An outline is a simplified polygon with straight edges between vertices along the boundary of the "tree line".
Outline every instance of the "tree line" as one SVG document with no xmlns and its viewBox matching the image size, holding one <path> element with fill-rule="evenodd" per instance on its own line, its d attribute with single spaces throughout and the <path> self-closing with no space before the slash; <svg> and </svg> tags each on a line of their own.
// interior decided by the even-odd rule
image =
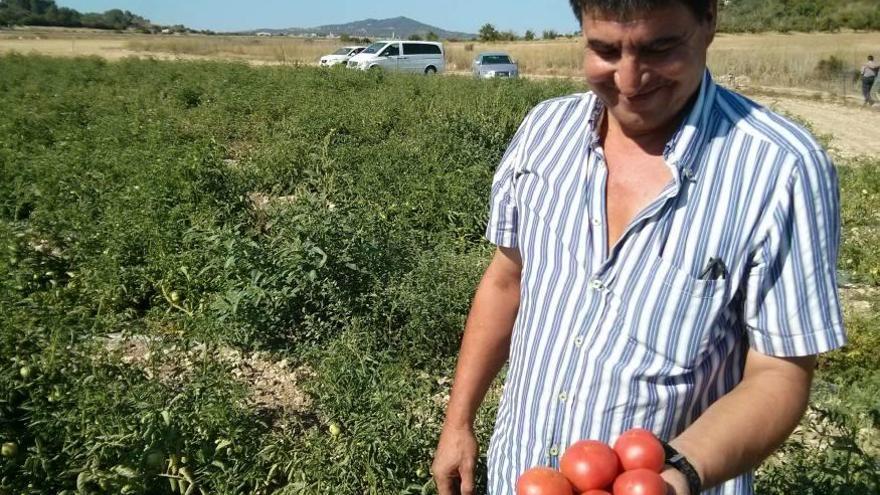
<svg viewBox="0 0 880 495">
<path fill-rule="evenodd" d="M 54 0 L 0 0 L 0 25 L 60 26 L 65 27 L 79 27 L 120 30 L 133 28 L 147 31 L 157 29 L 149 20 L 125 10 L 113 9 L 100 13 L 81 13 L 74 9 L 57 6 Z"/>
</svg>

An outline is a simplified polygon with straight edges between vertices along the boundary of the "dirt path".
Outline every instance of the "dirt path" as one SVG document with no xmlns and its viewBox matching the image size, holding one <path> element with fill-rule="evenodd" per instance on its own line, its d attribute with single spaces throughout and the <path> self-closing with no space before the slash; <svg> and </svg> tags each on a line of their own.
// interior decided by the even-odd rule
<svg viewBox="0 0 880 495">
<path fill-rule="evenodd" d="M 843 104 L 799 98 L 773 95 L 775 96 L 752 96 L 755 100 L 775 110 L 796 116 L 811 123 L 816 133 L 830 135 L 832 152 L 846 158 L 861 155 L 870 155 L 880 158 L 880 106 L 868 108 L 853 104 Z"/>
</svg>

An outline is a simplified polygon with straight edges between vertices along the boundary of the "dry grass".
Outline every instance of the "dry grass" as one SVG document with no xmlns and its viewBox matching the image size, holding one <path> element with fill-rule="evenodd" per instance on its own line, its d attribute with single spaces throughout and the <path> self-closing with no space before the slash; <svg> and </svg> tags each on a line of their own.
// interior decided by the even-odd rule
<svg viewBox="0 0 880 495">
<path fill-rule="evenodd" d="M 509 53 L 518 63 L 523 74 L 542 74 L 576 76 L 580 74 L 582 63 L 583 42 L 579 39 L 561 39 L 549 41 L 533 41 L 486 43 L 476 42 L 457 42 L 445 44 L 448 70 L 470 70 L 472 61 L 476 54 L 486 51 L 504 51 Z"/>
<path fill-rule="evenodd" d="M 155 36 L 128 34 L 109 34 L 88 30 L 39 29 L 0 31 L 0 53 L 13 50 L 25 53 L 33 51 L 54 55 L 98 55 L 113 59 L 125 56 L 154 56 L 160 58 L 213 58 L 243 60 L 260 63 L 310 64 L 345 43 L 337 40 L 279 37 L 265 38 L 249 36 Z M 709 65 L 715 75 L 722 80 L 736 79 L 747 84 L 826 91 L 837 94 L 845 92 L 850 95 L 857 93 L 853 80 L 841 78 L 822 79 L 815 72 L 817 63 L 834 55 L 852 69 L 859 67 L 867 53 L 880 51 L 880 32 L 858 33 L 842 33 L 746 34 L 719 34 L 710 50 Z M 470 42 L 445 43 L 448 71 L 470 71 L 472 58 L 479 52 L 500 50 L 509 52 L 519 63 L 523 74 L 581 77 L 583 44 L 581 38 L 569 39 L 490 43 Z"/>
<path fill-rule="evenodd" d="M 841 79 L 827 81 L 818 79 L 815 70 L 820 60 L 835 56 L 851 68 L 859 67 L 868 53 L 877 52 L 880 45 L 880 32 L 864 33 L 726 34 L 719 34 L 710 49 L 709 66 L 716 76 L 734 76 L 759 85 L 823 89 L 834 92 L 840 91 Z M 581 75 L 583 43 L 580 39 L 562 39 L 553 41 L 490 43 L 475 43 L 459 42 L 447 44 L 447 57 L 450 70 L 468 70 L 475 54 L 484 51 L 502 50 L 511 54 L 519 63 L 523 74 L 547 74 L 577 77 Z M 850 80 L 848 91 L 855 91 Z"/>
<path fill-rule="evenodd" d="M 322 56 L 346 44 L 339 40 L 321 39 L 309 39 L 285 37 L 224 36 L 150 36 L 129 41 L 126 45 L 128 49 L 139 52 L 155 52 L 172 53 L 178 55 L 192 55 L 223 58 L 230 58 L 288 63 L 314 63 Z"/>
</svg>

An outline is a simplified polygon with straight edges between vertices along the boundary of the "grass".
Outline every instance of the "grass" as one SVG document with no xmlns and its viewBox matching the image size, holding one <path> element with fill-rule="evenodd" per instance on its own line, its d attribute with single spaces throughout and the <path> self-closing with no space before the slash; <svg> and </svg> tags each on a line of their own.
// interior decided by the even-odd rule
<svg viewBox="0 0 880 495">
<path fill-rule="evenodd" d="M 331 53 L 345 44 L 337 40 L 300 38 L 237 36 L 169 36 L 165 37 L 147 36 L 127 42 L 126 47 L 131 50 L 142 52 L 162 52 L 180 55 L 193 55 L 223 58 L 234 58 L 285 63 L 311 64 L 316 63 L 321 56 Z"/>
<path fill-rule="evenodd" d="M 0 461 L 0 493 L 215 493 L 219 494 L 432 493 L 428 469 L 447 397 L 461 330 L 474 288 L 492 250 L 481 238 L 492 172 L 524 113 L 540 100 L 580 90 L 575 82 L 486 81 L 208 62 L 162 62 L 151 60 L 54 59 L 15 55 L 0 57 L 0 300 L 0 442 L 15 442 L 19 454 Z M 797 436 L 777 463 L 768 463 L 758 481 L 762 493 L 876 493 L 876 414 L 878 314 L 876 295 L 870 310 L 847 313 L 852 345 L 822 358 L 814 414 L 804 421 L 804 431 L 829 430 L 835 443 L 817 445 Z M 857 232 L 876 232 L 879 161 L 867 159 L 841 167 L 844 232 L 841 269 L 858 288 L 876 289 L 880 257 Z M 481 445 L 487 445 L 500 389 L 496 382 L 476 424 Z M 295 387 L 291 402 L 276 380 Z M 123 343 L 111 350 L 108 337 Z"/>
</svg>

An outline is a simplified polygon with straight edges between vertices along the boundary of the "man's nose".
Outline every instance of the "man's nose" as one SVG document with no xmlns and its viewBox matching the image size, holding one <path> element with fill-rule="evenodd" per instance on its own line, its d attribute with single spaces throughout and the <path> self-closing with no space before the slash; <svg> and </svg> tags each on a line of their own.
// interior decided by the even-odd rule
<svg viewBox="0 0 880 495">
<path fill-rule="evenodd" d="M 621 57 L 615 72 L 615 83 L 618 90 L 623 96 L 632 96 L 638 94 L 642 87 L 647 75 L 643 69 L 637 57 L 632 55 L 625 55 Z"/>
</svg>

